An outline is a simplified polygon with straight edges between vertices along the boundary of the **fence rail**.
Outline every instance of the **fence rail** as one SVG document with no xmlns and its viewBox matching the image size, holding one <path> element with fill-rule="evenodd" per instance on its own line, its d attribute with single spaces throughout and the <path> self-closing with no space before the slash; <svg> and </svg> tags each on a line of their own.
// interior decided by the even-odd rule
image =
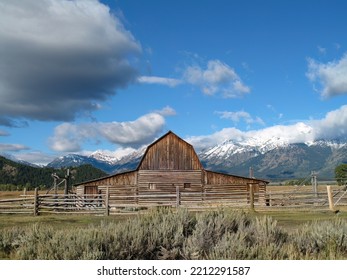
<svg viewBox="0 0 347 280">
<path fill-rule="evenodd" d="M 34 195 L 23 195 L 19 198 L 0 200 L 0 214 L 29 214 L 33 215 L 48 214 L 94 214 L 107 215 L 114 214 L 130 210 L 161 206 L 195 208 L 207 208 L 223 206 L 242 208 L 259 209 L 316 208 L 321 208 L 334 210 L 336 206 L 347 206 L 347 191 L 338 190 L 332 191 L 331 186 L 327 186 L 327 191 L 316 192 L 300 191 L 302 192 L 278 191 L 272 191 L 264 194 L 264 193 L 253 192 L 252 187 L 249 192 L 242 191 L 226 192 L 181 192 L 178 187 L 175 193 L 170 193 L 122 195 L 109 192 L 108 187 L 105 194 L 80 195 L 74 194 L 39 194 L 36 188 Z"/>
</svg>

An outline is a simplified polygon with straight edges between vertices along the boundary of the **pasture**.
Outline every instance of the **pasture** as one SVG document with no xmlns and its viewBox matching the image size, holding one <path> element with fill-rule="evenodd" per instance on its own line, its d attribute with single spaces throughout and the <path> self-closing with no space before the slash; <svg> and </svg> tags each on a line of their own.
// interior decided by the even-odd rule
<svg viewBox="0 0 347 280">
<path fill-rule="evenodd" d="M 56 229 L 85 228 L 91 226 L 97 226 L 101 223 L 116 223 L 133 218 L 141 214 L 137 212 L 130 212 L 121 214 L 109 216 L 83 215 L 43 215 L 39 216 L 25 215 L 0 215 L 0 229 L 11 228 L 15 227 L 22 228 L 35 224 L 39 224 L 43 226 L 51 226 Z M 260 218 L 266 216 L 270 217 L 277 221 L 277 225 L 287 230 L 294 231 L 304 224 L 316 221 L 325 221 L 334 220 L 338 218 L 347 220 L 347 208 L 342 208 L 340 212 L 336 214 L 333 212 L 328 210 L 324 211 L 318 211 L 310 209 L 292 210 L 247 211 L 248 215 Z M 197 213 L 197 211 L 192 211 L 192 213 Z"/>
</svg>

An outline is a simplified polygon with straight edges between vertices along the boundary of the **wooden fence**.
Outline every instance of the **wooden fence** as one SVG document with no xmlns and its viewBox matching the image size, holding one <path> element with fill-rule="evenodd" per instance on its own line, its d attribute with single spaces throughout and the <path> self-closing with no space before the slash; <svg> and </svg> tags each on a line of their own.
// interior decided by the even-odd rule
<svg viewBox="0 0 347 280">
<path fill-rule="evenodd" d="M 211 192 L 206 193 L 202 192 L 181 192 L 179 188 L 176 189 L 176 193 L 164 194 L 135 194 L 125 196 L 112 192 L 107 188 L 105 193 L 101 194 L 86 194 L 82 195 L 72 194 L 39 194 L 37 190 L 31 195 L 22 195 L 20 198 L 0 200 L 0 214 L 29 214 L 33 215 L 48 214 L 89 214 L 106 215 L 115 214 L 161 206 L 174 207 L 183 207 L 195 209 L 200 209 L 218 207 L 224 206 L 229 207 L 260 210 L 281 209 L 295 208 L 296 209 L 327 209 L 334 210 L 338 207 L 343 206 L 347 206 L 347 191 L 337 190 L 333 190 L 328 185 L 326 191 L 316 192 L 302 191 L 298 192 L 282 191 L 272 191 L 265 194 L 254 192 L 252 187 L 248 192 L 241 191 L 231 193 Z"/>
</svg>

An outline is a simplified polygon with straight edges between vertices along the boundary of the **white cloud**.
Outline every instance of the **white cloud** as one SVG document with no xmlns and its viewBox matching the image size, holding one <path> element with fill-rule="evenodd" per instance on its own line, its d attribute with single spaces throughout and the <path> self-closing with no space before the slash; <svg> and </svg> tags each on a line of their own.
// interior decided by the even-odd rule
<svg viewBox="0 0 347 280">
<path fill-rule="evenodd" d="M 250 88 L 242 82 L 240 78 L 235 71 L 235 70 L 226 64 L 218 60 L 210 60 L 207 64 L 207 68 L 205 69 L 197 65 L 187 67 L 184 72 L 183 80 L 190 84 L 200 87 L 203 93 L 207 95 L 213 95 L 219 93 L 223 93 L 224 97 L 231 98 L 238 97 L 250 92 Z"/>
<path fill-rule="evenodd" d="M 315 139 L 315 135 L 313 129 L 309 124 L 303 122 L 299 122 L 294 124 L 288 125 L 277 125 L 258 130 L 251 131 L 246 133 L 247 138 L 261 139 L 266 141 L 273 138 L 278 138 L 283 140 L 289 143 L 298 143 L 311 142 Z"/>
<path fill-rule="evenodd" d="M 54 135 L 49 139 L 49 143 L 52 150 L 60 152 L 76 152 L 82 150 L 82 144 L 88 141 L 92 141 L 96 142 L 105 140 L 123 147 L 128 147 L 137 148 L 154 140 L 157 135 L 161 132 L 165 124 L 165 119 L 162 114 L 154 113 L 149 113 L 133 121 L 125 122 L 100 122 L 76 124 L 66 123 L 59 125 L 55 128 Z"/>
<path fill-rule="evenodd" d="M 299 143 L 312 142 L 318 140 L 347 140 L 347 104 L 338 109 L 327 113 L 325 117 L 321 119 L 303 121 L 288 125 L 276 125 L 261 129 L 248 131 L 242 131 L 233 127 L 229 128 L 225 128 L 210 135 L 196 136 L 192 136 L 187 139 L 197 150 L 199 150 L 220 144 L 226 140 L 233 140 L 237 142 L 241 142 L 254 141 L 258 143 L 265 143 L 275 138 L 280 139 L 287 143 Z M 244 117 L 248 117 L 248 114 L 243 113 L 241 114 L 226 114 L 227 117 L 233 118 L 237 121 Z"/>
<path fill-rule="evenodd" d="M 113 143 L 128 146 L 140 146 L 144 143 L 147 143 L 154 139 L 154 138 L 163 128 L 165 124 L 165 120 L 163 116 L 159 114 L 155 113 L 151 113 L 141 117 L 134 121 L 129 122 L 125 122 L 119 123 L 120 122 L 104 123 L 98 124 L 98 131 L 104 138 Z"/>
<path fill-rule="evenodd" d="M 249 113 L 242 110 L 242 111 L 231 112 L 229 111 L 216 111 L 217 114 L 221 115 L 221 118 L 226 119 L 228 119 L 234 122 L 234 123 L 238 123 L 243 120 L 244 122 L 248 124 L 252 124 L 257 123 L 255 124 L 265 125 L 265 122 L 259 117 L 257 117 L 253 118 Z"/>
<path fill-rule="evenodd" d="M 318 90 L 322 97 L 326 98 L 341 95 L 347 94 L 347 53 L 338 61 L 334 61 L 326 63 L 326 64 L 318 62 L 313 59 L 309 58 L 308 61 L 308 70 L 306 75 L 309 79 L 314 85 L 316 88 L 316 83 L 320 84 Z"/>
<path fill-rule="evenodd" d="M 285 142 L 290 143 L 294 143 L 311 142 L 314 136 L 312 130 L 310 126 L 301 122 L 295 124 L 286 126 L 282 125 L 278 125 L 269 127 L 263 129 L 247 131 L 242 131 L 238 129 L 234 128 L 225 128 L 220 131 L 213 133 L 212 135 L 198 136 L 188 138 L 188 140 L 197 150 L 201 150 L 216 145 L 220 144 L 227 140 L 232 140 L 236 142 L 255 142 L 259 144 L 268 142 L 272 139 L 277 138 L 281 139 Z"/>
<path fill-rule="evenodd" d="M 137 71 L 133 65 L 133 60 L 141 54 L 141 47 L 130 32 L 126 30 L 120 20 L 111 13 L 109 7 L 96 0 L 73 0 L 69 1 L 55 0 L 37 0 L 33 1 L 0 1 L 0 122 L 6 122 L 10 127 L 13 119 L 61 120 L 66 121 L 73 120 L 76 114 L 92 111 L 98 109 L 97 102 L 105 100 L 114 94 L 117 89 L 125 87 L 136 80 Z"/>
<path fill-rule="evenodd" d="M 25 150 L 31 149 L 30 148 L 24 145 L 20 144 L 12 144 L 0 143 L 0 151 L 6 152 L 7 151 L 15 152 Z"/>
<path fill-rule="evenodd" d="M 218 60 L 209 60 L 205 69 L 198 65 L 194 65 L 186 67 L 183 72 L 183 76 L 179 79 L 154 76 L 141 76 L 137 78 L 137 82 L 145 84 L 156 84 L 165 85 L 171 87 L 175 87 L 182 84 L 190 84 L 199 88 L 204 94 L 209 95 L 221 94 L 226 98 L 236 98 L 250 92 L 250 88 L 244 84 L 233 68 Z"/>
<path fill-rule="evenodd" d="M 159 114 L 163 116 L 172 116 L 176 115 L 176 111 L 171 107 L 169 106 L 164 107 L 163 109 L 154 111 L 154 112 Z"/>
<path fill-rule="evenodd" d="M 241 141 L 246 138 L 245 137 L 245 133 L 242 131 L 233 127 L 231 128 L 225 128 L 210 135 L 192 136 L 189 137 L 185 140 L 187 141 L 194 146 L 195 149 L 199 151 L 212 146 L 217 145 L 229 139 L 233 139 L 236 141 Z"/>
<path fill-rule="evenodd" d="M 323 119 L 319 120 L 312 120 L 311 124 L 316 132 L 316 138 L 321 139 L 334 139 L 347 138 L 347 104 L 338 109 L 327 113 Z"/>
<path fill-rule="evenodd" d="M 153 76 L 141 76 L 136 80 L 140 83 L 151 84 L 158 84 L 165 85 L 171 87 L 175 87 L 180 84 L 182 83 L 182 81 L 178 79 L 161 77 Z"/>
<path fill-rule="evenodd" d="M 35 164 L 44 166 L 53 161 L 56 157 L 56 155 L 48 154 L 44 153 L 40 151 L 32 151 L 25 153 L 21 152 L 16 154 L 15 157 L 20 160 L 21 160 Z"/>
</svg>

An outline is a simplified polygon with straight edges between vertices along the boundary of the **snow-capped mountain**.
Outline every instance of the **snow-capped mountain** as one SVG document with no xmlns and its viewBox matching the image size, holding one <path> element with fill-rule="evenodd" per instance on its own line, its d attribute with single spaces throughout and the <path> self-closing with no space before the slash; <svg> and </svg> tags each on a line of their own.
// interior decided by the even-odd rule
<svg viewBox="0 0 347 280">
<path fill-rule="evenodd" d="M 245 133 L 241 136 L 237 137 L 234 139 L 228 139 L 221 143 L 213 147 L 208 148 L 201 152 L 200 155 L 203 160 L 210 160 L 214 158 L 228 159 L 230 157 L 236 157 L 242 160 L 258 156 L 274 149 L 281 147 L 286 147 L 293 143 L 304 143 L 310 141 L 313 137 L 312 127 L 309 126 L 303 123 L 293 125 L 292 130 L 296 132 L 294 134 L 288 127 L 276 126 L 254 132 Z"/>
<path fill-rule="evenodd" d="M 120 158 L 112 156 L 105 153 L 99 150 L 97 150 L 88 156 L 88 158 L 92 158 L 98 161 L 110 163 L 108 164 L 114 164 L 118 162 Z"/>
<path fill-rule="evenodd" d="M 199 153 L 199 157 L 206 168 L 245 176 L 249 176 L 249 168 L 252 167 L 256 177 L 272 179 L 277 178 L 295 178 L 306 177 L 312 171 L 318 171 L 321 177 L 328 178 L 334 178 L 334 170 L 337 165 L 347 162 L 347 143 L 339 141 L 312 141 L 304 143 L 292 143 L 282 138 L 275 137 L 266 141 L 255 141 L 235 142 L 231 140 L 226 141 L 221 144 L 203 151 Z"/>
<path fill-rule="evenodd" d="M 212 163 L 221 163 L 227 161 L 232 161 L 233 165 L 238 165 L 248 159 L 256 157 L 274 149 L 281 147 L 286 147 L 289 145 L 289 141 L 279 137 L 275 137 L 270 139 L 257 139 L 253 137 L 240 141 L 231 140 L 227 140 L 220 144 L 210 148 L 206 149 L 199 153 L 200 160 Z"/>
<path fill-rule="evenodd" d="M 199 158 L 206 169 L 225 172 L 242 176 L 249 176 L 249 167 L 253 167 L 254 177 L 271 179 L 294 178 L 300 178 L 305 177 L 313 171 L 319 172 L 321 178 L 334 178 L 334 170 L 337 165 L 347 162 L 347 141 L 336 141 L 328 140 L 311 141 L 292 143 L 296 139 L 291 139 L 290 135 L 286 137 L 282 137 L 278 136 L 270 137 L 264 134 L 237 140 L 231 139 L 226 140 L 220 144 L 203 150 L 198 153 Z M 102 151 L 97 151 L 87 156 L 72 154 L 57 158 L 47 166 L 57 168 L 71 166 L 76 166 L 84 164 L 90 164 L 110 174 L 122 172 L 135 169 L 140 161 L 145 151 L 145 147 L 125 155 L 118 157 L 112 156 Z M 311 132 L 306 127 L 302 127 L 302 134 Z"/>
<path fill-rule="evenodd" d="M 118 157 L 114 157 L 101 151 L 97 151 L 87 156 L 76 154 L 70 154 L 63 156 L 57 158 L 47 165 L 49 167 L 57 168 L 73 166 L 71 167 L 79 166 L 85 164 L 90 164 L 110 174 L 131 170 L 136 168 L 145 150 L 140 148 L 139 150 L 119 158 Z"/>
</svg>

